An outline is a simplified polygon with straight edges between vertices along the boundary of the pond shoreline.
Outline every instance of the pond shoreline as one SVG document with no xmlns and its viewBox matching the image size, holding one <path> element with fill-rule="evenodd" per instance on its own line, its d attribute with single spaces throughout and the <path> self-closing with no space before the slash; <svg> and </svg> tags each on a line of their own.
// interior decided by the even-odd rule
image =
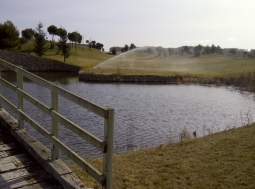
<svg viewBox="0 0 255 189">
<path fill-rule="evenodd" d="M 226 78 L 214 77 L 216 78 L 205 77 L 201 77 L 179 76 L 168 76 L 146 75 L 122 75 L 114 74 L 110 75 L 85 73 L 79 73 L 78 78 L 83 81 L 90 82 L 99 82 L 112 83 L 110 82 L 116 83 L 114 82 L 123 83 L 144 83 L 148 84 L 152 83 L 157 84 L 157 83 L 162 84 L 200 84 L 205 85 L 228 86 L 232 86 L 236 87 L 241 90 L 251 91 L 255 91 L 255 74 L 249 73 L 245 73 L 242 75 L 238 77 L 234 78 L 235 77 Z"/>
</svg>

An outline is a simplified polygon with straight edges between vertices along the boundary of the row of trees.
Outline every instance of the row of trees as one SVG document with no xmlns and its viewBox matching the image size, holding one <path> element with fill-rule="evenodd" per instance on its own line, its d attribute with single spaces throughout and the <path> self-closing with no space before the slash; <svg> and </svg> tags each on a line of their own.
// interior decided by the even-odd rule
<svg viewBox="0 0 255 189">
<path fill-rule="evenodd" d="M 57 35 L 60 37 L 58 43 L 57 42 L 58 50 L 57 55 L 61 49 L 61 54 L 64 58 L 64 62 L 66 61 L 66 57 L 67 59 L 70 55 L 70 44 L 67 43 L 68 37 L 67 31 L 63 28 L 57 28 L 52 25 L 48 27 L 48 31 L 51 36 L 52 34 L 51 48 L 54 48 L 55 43 L 54 40 L 54 36 Z M 46 33 L 42 30 L 43 26 L 43 25 L 40 21 L 36 28 L 36 30 L 34 36 L 35 40 L 34 47 L 34 51 L 37 55 L 41 57 L 43 55 L 44 55 L 47 49 L 46 42 Z"/>
<path fill-rule="evenodd" d="M 19 31 L 17 28 L 11 21 L 8 20 L 2 24 L 0 22 L 0 49 L 9 49 L 17 46 L 21 49 L 23 44 L 27 43 L 28 40 L 34 39 L 34 49 L 33 49 L 36 55 L 40 56 L 44 55 L 47 49 L 46 33 L 43 30 L 43 24 L 40 22 L 34 30 L 31 28 L 24 29 L 21 33 L 22 37 L 19 38 Z M 65 62 L 66 58 L 70 56 L 70 46 L 67 42 L 69 38 L 73 45 L 73 42 L 77 43 L 81 43 L 82 37 L 78 32 L 67 33 L 67 31 L 63 28 L 58 28 L 53 25 L 52 25 L 48 27 L 48 31 L 51 36 L 52 34 L 51 48 L 54 48 L 55 43 L 54 38 L 55 34 L 59 36 L 59 40 L 57 44 L 58 48 L 58 50 L 57 55 L 61 50 L 61 55 L 64 56 L 64 60 Z"/>
<path fill-rule="evenodd" d="M 77 45 L 78 43 L 80 44 L 82 40 L 82 35 L 76 31 L 75 32 L 67 33 L 67 31 L 63 28 L 58 28 L 54 25 L 52 25 L 48 27 L 47 30 L 50 35 L 52 35 L 51 45 L 51 49 L 54 49 L 55 45 L 55 43 L 54 36 L 56 35 L 60 37 L 58 42 L 57 44 L 58 50 L 57 54 L 59 54 L 59 52 L 62 48 L 64 42 L 64 40 L 66 44 L 68 39 L 71 43 L 73 48 L 75 43 L 75 49 L 77 49 Z M 67 48 L 70 49 L 70 48 L 71 47 Z M 70 50 L 69 51 L 70 53 Z"/>
<path fill-rule="evenodd" d="M 215 54 L 215 53 L 219 54 L 223 54 L 223 51 L 221 47 L 219 46 L 216 47 L 214 44 L 211 47 L 207 45 L 208 46 L 203 47 L 203 46 L 199 44 L 200 45 L 195 46 L 194 49 L 190 49 L 190 47 L 186 46 L 184 46 L 177 52 L 181 55 L 185 54 L 183 53 L 190 54 L 195 54 L 193 55 L 197 57 L 200 56 L 202 54 Z M 168 49 L 161 47 L 163 46 L 159 46 L 155 48 L 156 52 L 157 50 L 158 56 L 164 55 L 162 56 L 166 57 L 168 53 L 168 55 L 172 55 L 174 53 L 174 49 L 172 48 L 166 48 Z M 145 50 L 146 53 L 153 53 L 153 51 L 150 47 Z"/>
<path fill-rule="evenodd" d="M 133 43 L 131 43 L 129 47 L 127 44 L 123 46 L 125 47 L 121 48 L 121 52 L 126 52 L 130 50 L 134 50 L 133 49 L 137 48 L 135 44 Z M 112 50 L 112 54 L 115 55 L 116 55 L 116 50 L 114 47 Z"/>
<path fill-rule="evenodd" d="M 104 45 L 98 42 L 89 40 L 86 40 L 87 45 L 88 43 L 89 48 L 94 48 L 95 49 L 104 51 L 103 45 L 104 47 Z"/>
<path fill-rule="evenodd" d="M 8 20 L 3 24 L 0 23 L 0 49 L 8 49 L 13 48 L 17 46 L 20 48 L 31 39 L 35 39 L 34 48 L 34 52 L 39 56 L 44 55 L 47 49 L 46 44 L 47 43 L 46 38 L 46 34 L 43 30 L 43 24 L 39 23 L 35 29 L 29 28 L 22 30 L 21 35 L 23 36 L 19 39 L 19 31 L 17 28 L 11 21 Z M 64 62 L 67 57 L 71 56 L 70 55 L 70 44 L 68 44 L 68 39 L 70 42 L 72 47 L 75 47 L 77 50 L 77 44 L 82 43 L 82 35 L 76 31 L 68 33 L 64 28 L 58 28 L 54 25 L 52 25 L 47 28 L 48 33 L 52 36 L 50 47 L 53 50 L 57 45 L 57 54 L 61 53 L 64 57 Z M 88 45 L 91 49 L 93 48 L 104 51 L 103 44 L 95 41 L 87 41 Z M 54 37 L 59 36 L 58 42 L 55 42 Z"/>
<path fill-rule="evenodd" d="M 195 46 L 193 52 L 194 52 L 194 56 L 197 57 L 198 57 L 202 54 L 223 54 L 223 50 L 222 49 L 219 45 L 217 46 L 216 47 L 213 43 L 211 47 L 207 45 L 208 46 L 203 47 L 200 43 L 199 45 Z"/>
<path fill-rule="evenodd" d="M 161 46 L 157 46 L 159 47 L 156 47 L 156 52 L 157 50 L 158 56 L 164 55 L 162 56 L 166 57 L 168 53 L 169 56 L 170 54 L 171 56 L 174 52 L 173 48 L 168 48 L 166 49 Z M 145 52 L 150 54 L 153 53 L 152 47 L 151 49 L 150 47 L 146 49 Z"/>
<path fill-rule="evenodd" d="M 246 52 L 248 51 L 243 51 L 243 57 L 247 57 L 246 56 L 250 58 L 254 58 L 254 54 L 250 53 Z M 229 50 L 229 53 L 233 55 L 236 55 L 237 53 L 237 49 L 235 48 L 233 48 Z"/>
<path fill-rule="evenodd" d="M 122 48 L 121 47 L 121 52 L 127 52 L 127 51 L 135 49 L 136 47 L 134 43 L 131 43 L 129 47 L 127 44 Z"/>
<path fill-rule="evenodd" d="M 39 22 L 36 28 L 36 30 L 29 28 L 22 31 L 22 39 L 29 40 L 33 38 L 33 36 L 35 40 L 34 45 L 34 50 L 35 54 L 41 57 L 41 56 L 45 54 L 47 49 L 48 49 L 47 44 L 46 38 L 46 34 L 42 28 L 43 28 L 43 24 L 40 22 Z M 66 57 L 67 59 L 70 55 L 70 46 L 67 42 L 67 33 L 65 29 L 61 28 L 56 28 L 56 30 L 55 31 L 51 30 L 52 28 L 53 27 L 48 27 L 48 32 L 52 35 L 51 48 L 54 48 L 55 43 L 54 42 L 54 35 L 58 35 L 60 37 L 58 43 L 57 42 L 58 50 L 57 54 L 59 54 L 59 53 L 61 49 L 61 55 L 64 56 L 64 62 L 66 61 Z"/>
</svg>

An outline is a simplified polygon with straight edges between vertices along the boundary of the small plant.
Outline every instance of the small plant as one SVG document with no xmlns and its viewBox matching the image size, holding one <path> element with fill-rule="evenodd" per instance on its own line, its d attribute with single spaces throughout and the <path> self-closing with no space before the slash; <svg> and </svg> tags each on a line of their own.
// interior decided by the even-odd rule
<svg viewBox="0 0 255 189">
<path fill-rule="evenodd" d="M 132 124 L 128 126 L 127 129 L 127 148 L 128 150 L 132 150 L 134 146 L 133 142 L 134 128 L 133 124 Z"/>
<path fill-rule="evenodd" d="M 190 140 L 192 138 L 191 135 L 188 130 L 184 127 L 184 129 L 179 133 L 179 137 L 181 141 L 188 140 Z"/>
</svg>

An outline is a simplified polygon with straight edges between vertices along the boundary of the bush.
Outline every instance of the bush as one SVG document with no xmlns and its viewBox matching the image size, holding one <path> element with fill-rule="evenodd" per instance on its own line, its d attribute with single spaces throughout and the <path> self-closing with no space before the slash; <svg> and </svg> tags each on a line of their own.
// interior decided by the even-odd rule
<svg viewBox="0 0 255 189">
<path fill-rule="evenodd" d="M 15 47 L 15 46 L 19 45 L 20 41 L 19 36 L 19 32 L 15 25 L 10 21 L 8 20 L 3 24 L 0 23 L 0 49 L 7 49 Z"/>
</svg>

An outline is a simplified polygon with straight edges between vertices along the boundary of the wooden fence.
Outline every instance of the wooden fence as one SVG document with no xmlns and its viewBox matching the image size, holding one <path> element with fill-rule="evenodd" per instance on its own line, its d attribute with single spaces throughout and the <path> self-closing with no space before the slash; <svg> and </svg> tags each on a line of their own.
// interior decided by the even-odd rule
<svg viewBox="0 0 255 189">
<path fill-rule="evenodd" d="M 59 158 L 59 149 L 82 168 L 106 189 L 112 189 L 112 168 L 113 146 L 114 116 L 114 109 L 101 107 L 64 89 L 53 83 L 47 81 L 19 67 L 0 59 L 0 65 L 5 67 L 17 73 L 17 84 L 16 86 L 1 77 L 1 70 L 0 73 L 0 108 L 2 108 L 2 103 L 4 103 L 16 112 L 18 116 L 18 125 L 20 129 L 24 128 L 24 122 L 26 122 L 34 128 L 52 143 L 51 160 L 53 161 Z M 66 118 L 58 112 L 58 97 L 59 95 L 70 101 L 75 103 L 88 110 L 104 118 L 104 140 L 101 140 Z M 59 136 L 58 129 L 60 123 L 67 128 L 82 138 L 102 152 L 103 152 L 103 172 L 101 173 L 92 166 L 59 139 L 58 134 Z M 49 107 L 27 93 L 23 89 L 23 79 L 24 77 L 29 79 L 39 85 L 43 86 L 51 91 L 51 107 Z M 24 99 L 26 100 L 46 114 L 51 117 L 52 122 L 51 133 L 27 115 L 24 110 Z M 10 89 L 17 94 L 18 102 L 17 106 L 16 106 L 2 95 L 2 84 Z"/>
</svg>

